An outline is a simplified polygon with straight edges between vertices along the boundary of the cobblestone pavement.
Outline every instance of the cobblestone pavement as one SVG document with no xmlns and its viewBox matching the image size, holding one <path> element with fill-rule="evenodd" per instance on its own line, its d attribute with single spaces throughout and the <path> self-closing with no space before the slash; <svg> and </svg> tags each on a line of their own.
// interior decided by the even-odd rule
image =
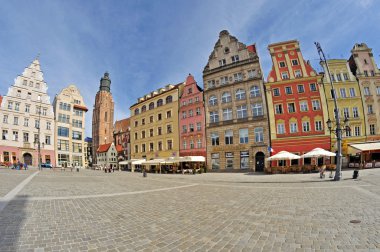
<svg viewBox="0 0 380 252">
<path fill-rule="evenodd" d="M 343 171 L 344 180 L 335 183 L 328 179 L 320 180 L 318 174 L 302 174 L 276 175 L 212 173 L 192 175 L 148 174 L 148 178 L 143 178 L 141 173 L 118 172 L 107 174 L 99 171 L 83 170 L 77 172 L 42 170 L 11 199 L 0 213 L 0 251 L 267 251 L 380 251 L 380 169 L 362 170 L 358 180 L 351 180 L 352 171 Z M 25 179 L 37 171 L 17 171 L 0 169 L 0 191 L 3 202 L 7 195 Z M 361 223 L 350 223 L 357 219 Z"/>
</svg>

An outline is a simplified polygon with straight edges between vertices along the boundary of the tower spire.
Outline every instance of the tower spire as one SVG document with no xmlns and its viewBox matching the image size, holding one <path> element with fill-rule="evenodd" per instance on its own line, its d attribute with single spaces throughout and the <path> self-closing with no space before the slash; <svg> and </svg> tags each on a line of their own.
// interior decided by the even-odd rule
<svg viewBox="0 0 380 252">
<path fill-rule="evenodd" d="M 100 86 L 99 90 L 101 91 L 105 91 L 110 92 L 110 90 L 111 80 L 110 80 L 108 71 L 106 71 L 100 81 Z"/>
</svg>

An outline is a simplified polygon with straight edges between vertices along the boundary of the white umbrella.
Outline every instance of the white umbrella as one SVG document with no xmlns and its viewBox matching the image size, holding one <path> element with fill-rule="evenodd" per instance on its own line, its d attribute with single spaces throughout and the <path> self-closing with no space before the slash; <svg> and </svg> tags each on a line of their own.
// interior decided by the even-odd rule
<svg viewBox="0 0 380 252">
<path fill-rule="evenodd" d="M 267 157 L 267 161 L 282 160 L 289 160 L 298 159 L 302 158 L 298 155 L 285 151 L 282 151 L 278 153 L 268 158 Z M 282 172 L 284 172 L 284 165 L 282 168 Z"/>
<path fill-rule="evenodd" d="M 319 157 L 323 157 L 327 156 L 329 157 L 336 156 L 336 153 L 331 152 L 323 149 L 321 148 L 316 148 L 312 150 L 311 151 L 306 153 L 301 156 L 304 158 Z"/>
</svg>

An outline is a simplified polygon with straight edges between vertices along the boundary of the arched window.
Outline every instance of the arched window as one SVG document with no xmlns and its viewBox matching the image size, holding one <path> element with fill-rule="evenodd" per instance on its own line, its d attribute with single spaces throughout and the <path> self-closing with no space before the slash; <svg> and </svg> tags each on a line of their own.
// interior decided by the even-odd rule
<svg viewBox="0 0 380 252">
<path fill-rule="evenodd" d="M 157 107 L 159 107 L 163 105 L 163 100 L 161 99 L 160 98 L 157 102 Z"/>
<path fill-rule="evenodd" d="M 146 110 L 146 105 L 143 105 L 141 111 L 141 112 L 145 112 Z"/>
<path fill-rule="evenodd" d="M 260 88 L 257 86 L 255 85 L 251 87 L 250 92 L 250 96 L 253 97 L 259 97 L 260 95 Z"/>
<path fill-rule="evenodd" d="M 217 97 L 215 95 L 211 95 L 213 96 L 210 96 L 209 101 L 209 105 L 217 105 L 218 101 L 217 102 Z"/>
<path fill-rule="evenodd" d="M 155 109 L 154 108 L 154 103 L 152 101 L 149 105 L 149 110 Z"/>
<path fill-rule="evenodd" d="M 224 92 L 222 95 L 222 103 L 227 103 L 232 101 L 232 98 L 230 93 L 228 92 Z"/>
<path fill-rule="evenodd" d="M 139 114 L 139 109 L 137 107 L 134 111 L 134 114 L 137 115 Z"/>
<path fill-rule="evenodd" d="M 169 103 L 171 103 L 173 98 L 171 97 L 173 96 L 170 96 L 166 97 L 166 104 Z"/>
<path fill-rule="evenodd" d="M 238 89 L 236 92 L 236 100 L 241 100 L 246 98 L 246 95 L 245 90 L 241 89 Z"/>
</svg>

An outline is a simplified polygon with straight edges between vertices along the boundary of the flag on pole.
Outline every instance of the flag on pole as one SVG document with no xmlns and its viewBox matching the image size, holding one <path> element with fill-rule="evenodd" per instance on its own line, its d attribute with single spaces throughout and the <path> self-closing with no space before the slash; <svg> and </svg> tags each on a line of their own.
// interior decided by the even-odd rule
<svg viewBox="0 0 380 252">
<path fill-rule="evenodd" d="M 270 153 L 275 152 L 273 148 L 270 146 L 268 146 L 268 150 Z"/>
</svg>

